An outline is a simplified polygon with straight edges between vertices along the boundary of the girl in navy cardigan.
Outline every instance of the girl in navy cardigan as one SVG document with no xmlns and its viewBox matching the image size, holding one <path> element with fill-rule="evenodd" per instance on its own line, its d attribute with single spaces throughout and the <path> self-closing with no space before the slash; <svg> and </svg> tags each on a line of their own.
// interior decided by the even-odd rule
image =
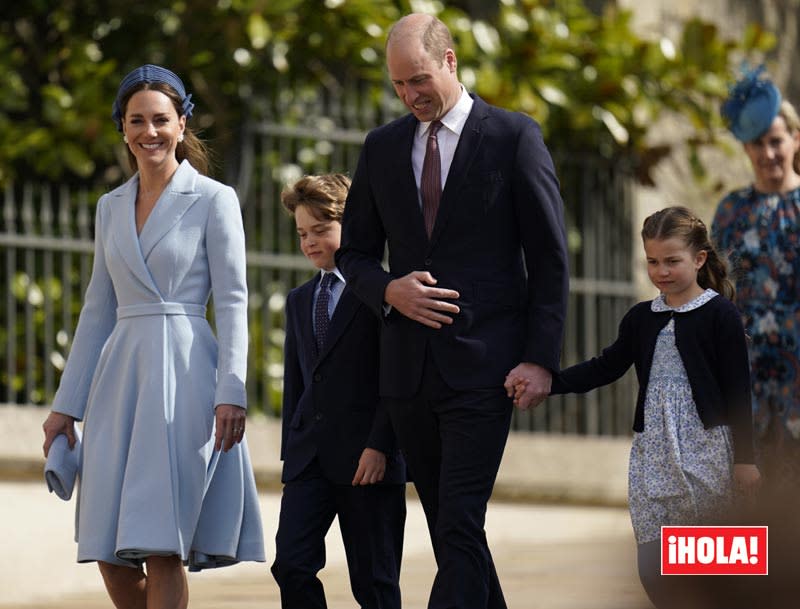
<svg viewBox="0 0 800 609">
<path fill-rule="evenodd" d="M 734 486 L 750 494 L 758 484 L 759 474 L 753 462 L 752 424 L 748 357 L 745 334 L 739 312 L 730 300 L 735 294 L 725 266 L 710 242 L 705 224 L 685 207 L 669 207 L 646 218 L 642 231 L 649 278 L 661 293 L 656 299 L 635 305 L 622 319 L 617 340 L 597 357 L 566 369 L 553 378 L 552 393 L 581 393 L 614 382 L 634 364 L 639 384 L 629 471 L 629 506 L 638 548 L 639 573 L 643 586 L 656 606 L 669 602 L 673 586 L 667 591 L 660 575 L 660 526 L 665 525 L 692 525 L 712 522 L 731 506 Z M 524 386 L 515 379 L 508 380 L 518 396 Z"/>
</svg>

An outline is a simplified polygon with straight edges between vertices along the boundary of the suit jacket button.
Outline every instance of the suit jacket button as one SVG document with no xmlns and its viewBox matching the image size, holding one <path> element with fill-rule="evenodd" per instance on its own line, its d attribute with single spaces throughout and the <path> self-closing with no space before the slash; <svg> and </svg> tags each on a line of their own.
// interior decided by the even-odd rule
<svg viewBox="0 0 800 609">
<path fill-rule="evenodd" d="M 428 258 L 429 259 L 425 259 L 424 264 L 426 266 L 431 266 L 432 264 L 432 260 Z"/>
<path fill-rule="evenodd" d="M 316 421 L 318 421 L 322 420 L 323 416 L 323 414 L 321 413 L 316 413 L 314 418 L 315 418 Z"/>
<path fill-rule="evenodd" d="M 318 382 L 322 380 L 322 376 L 320 373 L 316 373 L 313 378 L 314 381 Z"/>
</svg>

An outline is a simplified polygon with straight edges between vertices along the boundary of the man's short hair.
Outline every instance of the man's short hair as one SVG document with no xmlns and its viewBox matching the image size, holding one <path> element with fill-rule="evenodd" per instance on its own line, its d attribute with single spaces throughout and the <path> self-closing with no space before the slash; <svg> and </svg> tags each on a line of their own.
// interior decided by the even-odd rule
<svg viewBox="0 0 800 609">
<path fill-rule="evenodd" d="M 437 62 L 440 67 L 444 62 L 445 52 L 449 49 L 454 49 L 454 42 L 450 31 L 446 25 L 440 20 L 434 16 L 430 16 L 427 26 L 419 28 L 419 37 L 426 52 Z M 396 22 L 390 29 L 387 36 L 386 45 L 388 46 L 396 34 L 395 29 L 400 22 Z"/>
</svg>

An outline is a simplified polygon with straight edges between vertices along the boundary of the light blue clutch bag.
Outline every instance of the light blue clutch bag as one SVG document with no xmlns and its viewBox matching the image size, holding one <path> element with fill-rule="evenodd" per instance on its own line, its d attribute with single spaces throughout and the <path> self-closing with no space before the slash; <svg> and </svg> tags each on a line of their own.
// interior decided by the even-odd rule
<svg viewBox="0 0 800 609">
<path fill-rule="evenodd" d="M 79 464 L 81 445 L 81 432 L 77 425 L 74 428 L 76 440 L 74 448 L 70 450 L 66 435 L 61 434 L 56 437 L 50 448 L 44 471 L 45 478 L 49 491 L 54 493 L 61 499 L 67 501 L 71 498 L 79 468 Z"/>
</svg>

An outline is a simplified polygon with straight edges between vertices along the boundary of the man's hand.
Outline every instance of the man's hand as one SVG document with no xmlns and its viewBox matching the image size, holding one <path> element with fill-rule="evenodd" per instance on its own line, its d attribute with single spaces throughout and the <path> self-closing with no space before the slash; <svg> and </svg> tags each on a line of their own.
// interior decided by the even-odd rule
<svg viewBox="0 0 800 609">
<path fill-rule="evenodd" d="M 361 455 L 356 473 L 352 482 L 352 486 L 374 484 L 383 480 L 386 467 L 386 457 L 384 453 L 378 450 L 370 448 L 365 448 Z"/>
<path fill-rule="evenodd" d="M 504 384 L 508 397 L 513 398 L 514 404 L 518 409 L 525 410 L 535 407 L 549 395 L 551 389 L 552 375 L 548 369 L 532 363 L 522 362 L 509 372 Z"/>
<path fill-rule="evenodd" d="M 385 302 L 407 317 L 429 327 L 437 329 L 441 328 L 443 324 L 452 324 L 453 318 L 445 313 L 458 314 L 460 310 L 456 304 L 440 299 L 456 299 L 460 296 L 458 292 L 449 289 L 432 287 L 436 285 L 437 281 L 428 271 L 414 271 L 401 278 L 393 280 L 386 287 L 384 298 Z"/>
</svg>

